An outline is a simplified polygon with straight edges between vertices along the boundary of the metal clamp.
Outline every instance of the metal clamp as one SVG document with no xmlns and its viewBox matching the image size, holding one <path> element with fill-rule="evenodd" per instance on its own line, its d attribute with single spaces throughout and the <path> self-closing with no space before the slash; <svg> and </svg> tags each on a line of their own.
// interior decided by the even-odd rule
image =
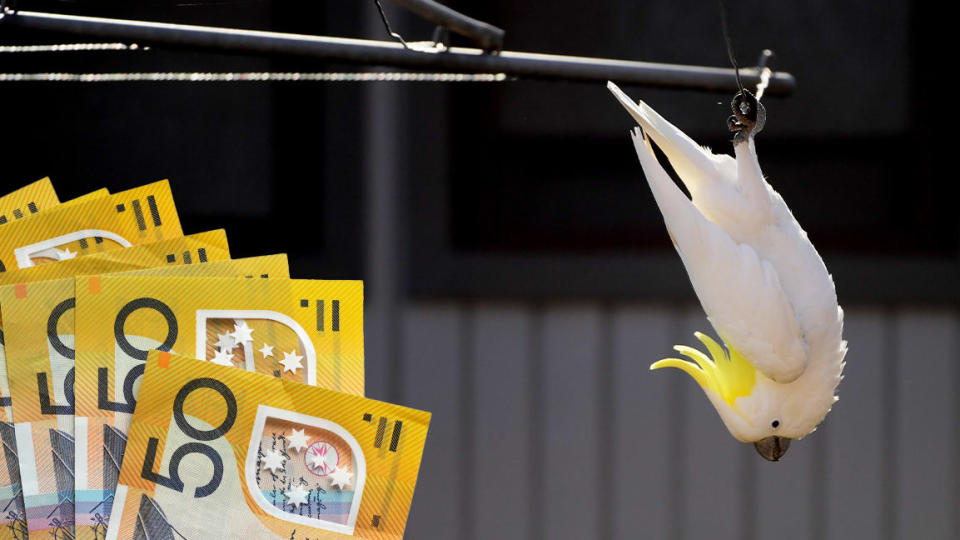
<svg viewBox="0 0 960 540">
<path fill-rule="evenodd" d="M 505 30 L 462 14 L 433 0 L 391 0 L 395 3 L 427 20 L 450 30 L 470 39 L 480 48 L 488 52 L 500 51 L 503 47 Z"/>
</svg>

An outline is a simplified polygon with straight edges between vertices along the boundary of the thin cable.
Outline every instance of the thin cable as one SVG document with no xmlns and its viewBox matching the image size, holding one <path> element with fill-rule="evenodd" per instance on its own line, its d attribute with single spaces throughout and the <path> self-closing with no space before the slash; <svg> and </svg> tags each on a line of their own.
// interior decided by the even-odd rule
<svg viewBox="0 0 960 540">
<path fill-rule="evenodd" d="M 0 53 L 35 53 L 60 52 L 113 51 L 140 50 L 142 49 L 136 44 L 113 43 L 68 43 L 64 44 L 21 45 L 0 45 Z M 148 46 L 141 50 L 148 50 Z"/>
<path fill-rule="evenodd" d="M 393 37 L 399 41 L 406 49 L 410 49 L 410 48 L 404 39 L 397 33 L 392 30 L 382 5 L 380 0 L 375 0 L 375 3 L 378 9 L 381 18 L 389 35 Z"/>
<path fill-rule="evenodd" d="M 290 72 L 147 72 L 123 73 L 76 73 L 53 72 L 49 73 L 0 73 L 0 82 L 74 82 L 89 83 L 112 82 L 502 82 L 508 80 L 504 73 L 432 73 L 410 72 L 326 72 L 312 73 Z"/>
<path fill-rule="evenodd" d="M 740 77 L 738 64 L 736 60 L 733 45 L 729 33 L 727 19 L 726 6 L 724 0 L 718 0 L 721 20 L 722 31 L 726 46 L 729 59 L 734 69 L 736 77 L 737 84 L 742 95 L 744 89 Z"/>
</svg>

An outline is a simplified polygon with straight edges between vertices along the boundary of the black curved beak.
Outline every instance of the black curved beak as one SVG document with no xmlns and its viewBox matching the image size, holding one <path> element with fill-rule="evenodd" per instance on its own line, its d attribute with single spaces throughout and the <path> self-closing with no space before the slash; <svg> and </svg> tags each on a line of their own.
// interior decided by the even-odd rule
<svg viewBox="0 0 960 540">
<path fill-rule="evenodd" d="M 792 440 L 784 437 L 772 436 L 763 439 L 754 443 L 757 452 L 765 459 L 769 461 L 779 461 L 787 451 Z"/>
</svg>

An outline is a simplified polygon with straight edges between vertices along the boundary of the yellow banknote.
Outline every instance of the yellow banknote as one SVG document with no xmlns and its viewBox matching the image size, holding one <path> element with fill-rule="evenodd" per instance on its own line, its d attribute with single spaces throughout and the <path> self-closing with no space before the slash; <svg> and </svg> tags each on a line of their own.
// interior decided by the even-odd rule
<svg viewBox="0 0 960 540">
<path fill-rule="evenodd" d="M 61 487 L 74 467 L 72 461 L 59 463 L 65 443 L 72 457 L 73 318 L 74 272 L 123 270 L 154 265 L 170 265 L 170 254 L 175 254 L 185 263 L 184 254 L 196 250 L 214 261 L 229 258 L 224 231 L 215 231 L 186 238 L 179 238 L 87 257 L 0 274 L 0 282 L 15 284 L 0 286 L 0 308 L 3 312 L 6 335 L 5 356 L 9 362 L 4 371 L 10 383 L 4 393 L 9 404 L 3 413 L 15 421 L 12 434 L 3 441 L 8 451 L 6 466 L 11 471 L 9 484 L 1 485 L 0 490 L 9 487 L 11 510 L 4 513 L 9 522 L 17 524 L 0 532 L 1 539 L 26 524 L 29 529 L 39 526 L 37 514 L 42 514 L 42 523 L 53 523 L 57 531 L 72 531 L 72 519 L 68 519 L 69 503 L 65 500 L 57 512 L 35 508 L 48 503 L 43 480 L 54 479 Z M 49 479 L 37 474 L 38 463 L 44 465 L 52 464 L 68 468 L 51 470 Z M 16 474 L 17 457 L 25 475 Z M 175 271 L 165 266 L 155 271 Z M 73 500 L 71 476 L 69 500 Z M 202 244 L 202 239 L 211 240 L 211 244 Z M 195 268 L 199 265 L 189 265 L 182 268 Z"/>
<path fill-rule="evenodd" d="M 49 178 L 45 178 L 0 197 L 0 225 L 38 213 L 43 210 L 49 209 L 59 204 L 59 200 Z"/>
<path fill-rule="evenodd" d="M 107 537 L 111 540 L 183 538 L 211 540 L 244 539 L 306 540 L 340 538 L 401 539 L 411 503 L 431 413 L 189 359 L 154 350 L 149 355 L 130 434 Z"/>
<path fill-rule="evenodd" d="M 183 235 L 172 199 L 168 182 L 161 181 L 111 195 L 102 195 L 59 205 L 28 219 L 8 223 L 0 236 L 0 272 L 64 260 L 88 254 L 153 242 Z"/>
<path fill-rule="evenodd" d="M 56 263 L 11 270 L 0 274 L 0 286 L 20 283 L 53 280 L 77 276 L 142 270 L 157 267 L 187 265 L 204 262 L 228 260 L 230 256 L 226 233 L 223 228 L 184 236 L 178 236 L 127 248 L 94 253 L 87 256 L 67 259 Z"/>
<path fill-rule="evenodd" d="M 102 519 L 107 520 L 136 397 L 136 389 L 148 350 L 159 348 L 288 380 L 317 385 L 363 395 L 363 314 L 362 282 L 352 281 L 190 279 L 102 277 L 77 279 L 77 429 L 87 430 L 87 460 L 89 501 L 80 498 L 81 504 L 95 503 Z M 102 471 L 96 478 L 92 471 Z"/>
<path fill-rule="evenodd" d="M 81 339 L 77 346 L 76 379 L 78 388 L 90 390 L 80 393 L 77 406 L 75 449 L 76 473 L 76 533 L 78 538 L 103 538 L 112 502 L 112 496 L 123 453 L 123 446 L 135 398 L 139 375 L 142 371 L 142 359 L 131 358 L 119 343 L 143 346 L 142 337 L 159 333 L 160 328 L 144 329 L 143 324 L 161 326 L 165 333 L 167 329 L 164 318 L 140 318 L 145 313 L 150 314 L 151 308 L 143 303 L 144 312 L 135 315 L 129 311 L 118 328 L 129 340 L 116 341 L 117 323 L 124 309 L 105 312 L 89 304 L 86 294 L 94 290 L 98 300 L 110 297 L 112 291 L 134 295 L 134 305 L 141 290 L 135 286 L 126 291 L 124 283 L 140 283 L 141 279 L 121 280 L 121 273 L 98 280 L 89 276 L 77 281 L 82 297 L 78 301 L 78 332 L 86 332 L 88 328 L 105 328 L 104 323 L 110 319 L 111 348 L 107 364 L 90 362 L 85 346 L 91 341 Z M 281 255 L 247 259 L 259 261 L 257 265 L 238 266 L 233 276 L 248 278 L 267 278 L 285 280 L 289 277 L 286 257 Z M 146 281 L 161 284 L 180 283 L 180 288 L 168 290 L 168 294 L 197 290 L 199 294 L 223 295 L 208 285 L 222 282 L 235 283 L 236 279 L 196 279 L 197 285 L 184 287 L 184 280 L 156 279 Z M 224 333 L 234 328 L 235 319 L 230 319 L 228 327 L 210 325 Z M 175 269 L 171 269 L 162 276 L 174 276 Z M 179 322 L 175 322 L 177 334 L 181 332 Z M 96 320 L 88 320 L 87 313 Z"/>
<path fill-rule="evenodd" d="M 15 457 L 14 429 L 10 417 L 9 389 L 6 370 L 3 331 L 0 327 L 0 441 L 4 445 L 0 455 L 0 530 L 8 531 L 12 537 L 26 537 L 25 524 L 18 518 L 23 515 L 22 499 L 19 495 L 19 474 Z M 0 197 L 0 225 L 34 215 L 59 204 L 59 200 L 48 177 L 40 180 Z M 6 533 L 0 532 L 0 538 L 6 538 Z"/>
<path fill-rule="evenodd" d="M 11 221 L 34 215 L 43 210 L 49 209 L 60 203 L 49 178 L 45 178 L 0 197 L 0 225 L 4 225 Z M 6 375 L 3 332 L 0 326 L 0 434 L 13 427 L 1 424 L 9 422 L 9 400 L 8 385 Z M 0 456 L 0 486 L 9 484 L 8 472 L 4 464 L 3 456 Z M 6 502 L 6 495 L 0 487 L 0 503 Z M 0 528 L 4 523 L 2 517 L 0 517 Z"/>
<path fill-rule="evenodd" d="M 99 274 L 117 271 L 133 270 L 162 265 L 190 264 L 196 262 L 216 261 L 229 259 L 230 255 L 225 232 L 221 229 L 151 243 L 120 250 L 97 253 L 89 256 L 69 259 L 57 263 L 12 270 L 0 274 L 0 286 L 19 283 L 43 281 L 88 274 Z M 11 422 L 9 393 L 2 325 L 0 323 L 0 422 Z"/>
</svg>

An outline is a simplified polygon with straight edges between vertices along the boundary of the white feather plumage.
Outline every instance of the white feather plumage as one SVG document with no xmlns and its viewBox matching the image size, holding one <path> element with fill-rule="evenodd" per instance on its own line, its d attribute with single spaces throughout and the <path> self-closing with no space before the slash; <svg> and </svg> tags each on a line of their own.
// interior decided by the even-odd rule
<svg viewBox="0 0 960 540">
<path fill-rule="evenodd" d="M 608 87 L 641 127 L 632 132 L 636 151 L 667 228 L 711 324 L 729 346 L 736 349 L 761 375 L 752 394 L 737 399 L 737 411 L 724 411 L 725 402 L 704 388 L 735 438 L 751 442 L 773 434 L 799 438 L 813 430 L 831 408 L 843 365 L 846 346 L 841 337 L 843 320 L 832 279 L 824 263 L 783 200 L 764 179 L 757 160 L 753 136 L 734 145 L 736 158 L 714 154 L 694 142 L 643 102 L 635 103 L 611 82 Z M 653 152 L 650 139 L 661 149 L 692 196 L 688 198 L 666 173 Z M 764 416 L 774 417 L 783 425 L 773 431 Z"/>
</svg>

